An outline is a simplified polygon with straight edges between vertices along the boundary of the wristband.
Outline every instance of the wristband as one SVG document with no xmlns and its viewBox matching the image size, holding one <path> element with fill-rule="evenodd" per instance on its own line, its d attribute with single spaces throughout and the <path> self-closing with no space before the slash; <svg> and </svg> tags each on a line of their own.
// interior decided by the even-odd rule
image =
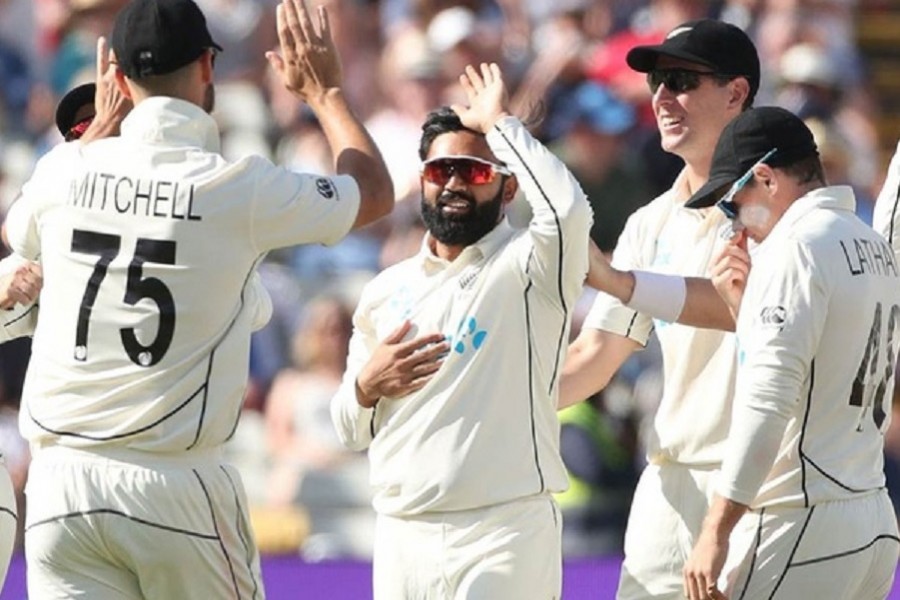
<svg viewBox="0 0 900 600">
<path fill-rule="evenodd" d="M 686 299 L 686 285 L 684 277 L 644 271 L 632 271 L 635 281 L 634 289 L 631 298 L 626 304 L 630 308 L 654 318 L 669 322 L 676 322 L 681 313 Z"/>
</svg>

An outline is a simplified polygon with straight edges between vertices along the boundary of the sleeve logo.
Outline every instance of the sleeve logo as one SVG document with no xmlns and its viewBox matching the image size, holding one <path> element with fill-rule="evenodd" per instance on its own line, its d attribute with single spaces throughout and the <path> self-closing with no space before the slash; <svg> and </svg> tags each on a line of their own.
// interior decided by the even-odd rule
<svg viewBox="0 0 900 600">
<path fill-rule="evenodd" d="M 786 309 L 782 306 L 770 306 L 762 308 L 759 317 L 760 324 L 764 326 L 775 326 L 779 327 L 784 324 L 786 317 Z"/>
<path fill-rule="evenodd" d="M 332 183 L 329 179 L 325 178 L 318 178 L 315 185 L 317 190 L 320 195 L 327 199 L 331 199 L 335 197 L 335 192 L 334 187 Z"/>
</svg>

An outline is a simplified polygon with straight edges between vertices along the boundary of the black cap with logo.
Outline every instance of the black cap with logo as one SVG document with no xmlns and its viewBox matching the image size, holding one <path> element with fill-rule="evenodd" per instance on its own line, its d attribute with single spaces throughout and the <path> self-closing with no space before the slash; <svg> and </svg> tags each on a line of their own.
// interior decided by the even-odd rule
<svg viewBox="0 0 900 600">
<path fill-rule="evenodd" d="M 648 72 L 654 69 L 660 56 L 667 56 L 707 66 L 719 74 L 746 77 L 750 85 L 750 98 L 754 97 L 760 85 L 760 62 L 755 46 L 746 33 L 734 25 L 716 20 L 705 19 L 687 22 L 672 30 L 661 44 L 635 47 L 630 50 L 626 58 L 628 65 L 637 72 Z"/>
<path fill-rule="evenodd" d="M 111 42 L 119 67 L 129 79 L 139 79 L 150 76 L 168 74 L 196 60 L 207 50 L 212 48 L 222 51 L 221 47 L 214 42 L 209 32 L 203 13 L 193 0 L 131 0 L 116 16 Z"/>
<path fill-rule="evenodd" d="M 730 186 L 770 152 L 774 151 L 764 163 L 777 168 L 791 165 L 805 159 L 819 154 L 811 131 L 799 117 L 782 108 L 769 106 L 750 109 L 740 114 L 725 127 L 714 150 L 709 180 L 687 201 L 686 206 L 696 208 L 712 206 L 726 193 Z"/>
</svg>

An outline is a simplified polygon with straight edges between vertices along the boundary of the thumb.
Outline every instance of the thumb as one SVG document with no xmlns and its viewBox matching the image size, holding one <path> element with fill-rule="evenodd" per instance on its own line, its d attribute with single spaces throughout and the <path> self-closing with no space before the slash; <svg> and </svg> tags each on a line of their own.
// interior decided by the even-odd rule
<svg viewBox="0 0 900 600">
<path fill-rule="evenodd" d="M 284 69 L 284 61 L 280 55 L 273 51 L 268 51 L 265 53 L 265 57 L 275 72 L 279 74 L 283 73 Z"/>
<path fill-rule="evenodd" d="M 395 344 L 400 342 L 404 338 L 411 328 L 411 322 L 407 319 L 402 322 L 401 325 L 394 330 L 384 339 L 383 343 L 390 344 Z"/>
</svg>

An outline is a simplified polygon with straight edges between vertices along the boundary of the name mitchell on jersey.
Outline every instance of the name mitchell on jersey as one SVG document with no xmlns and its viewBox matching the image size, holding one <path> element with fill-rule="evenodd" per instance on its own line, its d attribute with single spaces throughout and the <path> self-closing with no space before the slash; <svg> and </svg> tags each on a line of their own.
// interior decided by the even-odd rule
<svg viewBox="0 0 900 600">
<path fill-rule="evenodd" d="M 114 209 L 117 213 L 169 219 L 199 221 L 203 218 L 193 212 L 194 186 L 189 184 L 186 189 L 177 182 L 151 179 L 138 179 L 106 173 L 89 172 L 79 181 L 73 180 L 70 188 L 69 201 L 70 205 L 101 211 Z"/>
</svg>

